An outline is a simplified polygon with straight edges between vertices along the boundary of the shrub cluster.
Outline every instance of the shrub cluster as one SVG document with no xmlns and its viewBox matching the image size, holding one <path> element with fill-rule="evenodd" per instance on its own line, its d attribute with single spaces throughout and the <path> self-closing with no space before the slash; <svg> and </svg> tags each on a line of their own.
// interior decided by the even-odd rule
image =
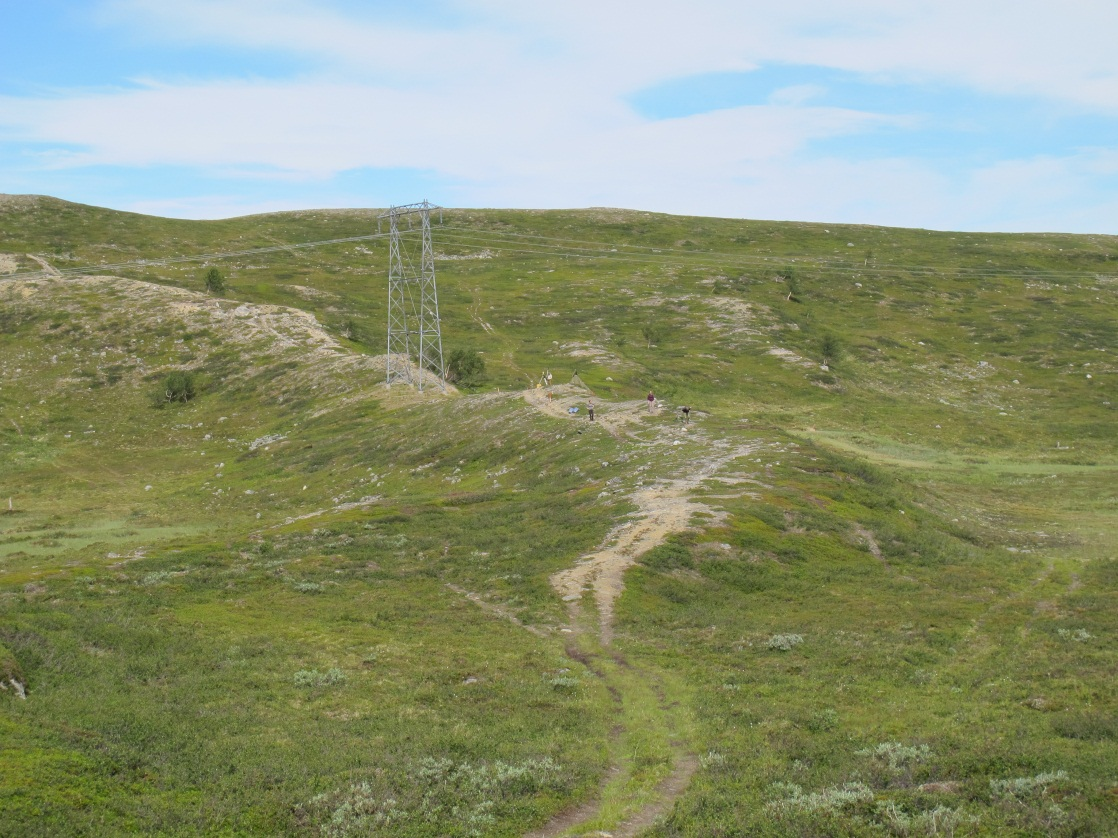
<svg viewBox="0 0 1118 838">
<path fill-rule="evenodd" d="M 779 634 L 771 637 L 765 645 L 769 650 L 789 651 L 796 646 L 801 644 L 805 641 L 802 636 L 797 634 Z"/>
<path fill-rule="evenodd" d="M 295 673 L 294 678 L 295 685 L 301 687 L 320 687 L 331 686 L 344 683 L 347 679 L 345 673 L 337 667 L 333 667 L 324 672 L 316 670 L 302 670 Z"/>
<path fill-rule="evenodd" d="M 398 835 L 408 825 L 418 834 L 476 838 L 492 834 L 500 816 L 516 805 L 516 799 L 542 792 L 559 792 L 569 789 L 570 781 L 562 767 L 549 757 L 530 758 L 517 763 L 494 762 L 488 763 L 455 762 L 446 758 L 427 757 L 412 765 L 407 773 L 408 782 L 395 790 L 381 778 L 359 782 L 312 799 L 304 809 L 318 824 L 322 834 L 331 838 L 354 836 Z"/>
<path fill-rule="evenodd" d="M 157 400 L 162 403 L 185 403 L 193 399 L 196 394 L 196 384 L 194 376 L 191 372 L 179 370 L 169 373 L 163 380 Z"/>
<path fill-rule="evenodd" d="M 478 386 L 484 378 L 486 369 L 484 360 L 478 351 L 465 349 L 455 349 L 450 354 L 447 362 L 446 375 L 446 380 L 452 383 L 466 387 Z"/>
</svg>

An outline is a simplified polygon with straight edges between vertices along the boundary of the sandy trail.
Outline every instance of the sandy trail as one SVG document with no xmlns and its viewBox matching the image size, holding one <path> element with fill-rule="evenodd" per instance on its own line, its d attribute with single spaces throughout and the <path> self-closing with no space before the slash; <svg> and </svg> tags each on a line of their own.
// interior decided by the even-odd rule
<svg viewBox="0 0 1118 838">
<path fill-rule="evenodd" d="M 627 427 L 640 423 L 648 411 L 644 400 L 637 401 L 605 402 L 596 397 L 586 388 L 570 384 L 523 391 L 524 400 L 541 412 L 554 417 L 588 424 L 587 403 L 592 400 L 596 409 L 595 422 L 615 437 L 627 433 Z M 580 411 L 575 414 L 567 413 L 570 407 L 577 407 Z M 553 399 L 548 399 L 548 392 L 553 393 Z"/>
<path fill-rule="evenodd" d="M 584 595 L 592 592 L 599 620 L 597 638 L 603 648 L 613 640 L 614 604 L 624 589 L 624 574 L 642 554 L 664 542 L 669 535 L 688 529 L 695 513 L 705 512 L 715 523 L 726 514 L 692 498 L 691 493 L 707 481 L 716 480 L 723 484 L 755 483 L 753 479 L 719 472 L 736 459 L 755 453 L 761 443 L 738 445 L 716 440 L 706 447 L 704 454 L 692 462 L 684 475 L 662 479 L 652 485 L 638 487 L 627 497 L 638 508 L 608 534 L 601 548 L 580 558 L 574 566 L 551 575 L 550 583 L 568 605 L 570 619 L 568 632 L 579 633 Z M 635 808 L 607 832 L 586 829 L 602 812 L 602 795 L 557 814 L 550 822 L 527 834 L 524 838 L 559 838 L 570 835 L 635 838 L 668 813 L 688 786 L 698 767 L 698 759 L 672 734 L 673 769 L 658 783 L 652 800 Z M 597 423 L 616 438 L 627 432 L 627 426 L 640 424 L 648 414 L 646 401 L 602 402 L 583 386 L 559 385 L 548 388 L 535 388 L 522 392 L 526 402 L 544 415 L 577 423 L 587 423 L 586 402 L 592 398 L 598 410 Z M 492 614 L 543 637 L 548 633 L 520 621 L 513 613 L 453 584 L 447 587 Z M 603 791 L 622 774 L 620 764 L 613 764 L 603 781 Z M 676 712 L 661 699 L 660 712 L 667 715 Z M 584 650 L 576 657 L 595 656 L 601 653 Z M 580 407 L 579 414 L 568 414 L 569 407 Z"/>
<path fill-rule="evenodd" d="M 692 472 L 683 477 L 661 481 L 654 485 L 636 490 L 629 498 L 637 507 L 630 520 L 614 528 L 606 539 L 606 547 L 582 558 L 572 567 L 554 574 L 550 578 L 551 584 L 565 601 L 576 606 L 586 591 L 592 591 L 599 616 L 599 638 L 604 646 L 612 641 L 614 604 L 624 589 L 624 574 L 642 554 L 663 543 L 670 534 L 686 530 L 694 513 L 703 512 L 720 519 L 721 513 L 690 497 L 690 493 L 732 461 L 755 451 L 755 446 L 745 445 L 717 451 L 695 462 Z"/>
<path fill-rule="evenodd" d="M 574 566 L 551 575 L 550 582 L 570 608 L 570 629 L 578 631 L 583 596 L 592 591 L 599 619 L 598 638 L 603 647 L 613 640 L 614 605 L 624 589 L 624 574 L 642 554 L 664 542 L 669 535 L 687 529 L 694 514 L 704 511 L 716 521 L 725 514 L 691 498 L 691 493 L 709 479 L 728 484 L 751 482 L 741 477 L 717 475 L 727 464 L 756 451 L 760 444 L 732 445 L 715 443 L 683 475 L 638 488 L 628 497 L 638 508 L 608 534 L 601 549 L 580 558 Z M 559 838 L 566 835 L 605 836 L 612 838 L 635 838 L 668 813 L 687 787 L 699 764 L 694 755 L 687 752 L 685 743 L 672 743 L 674 768 L 657 786 L 654 800 L 636 809 L 607 832 L 588 832 L 579 828 L 598 817 L 602 800 L 592 800 L 559 814 L 545 826 L 528 834 L 525 838 Z M 571 405 L 584 409 L 588 392 L 574 386 L 549 388 L 555 398 L 548 400 L 548 390 L 526 390 L 524 400 L 542 412 L 553 417 L 577 419 L 566 412 Z M 603 403 L 599 412 L 601 424 L 616 437 L 630 424 L 639 423 L 648 412 L 645 402 Z M 617 775 L 620 767 L 613 765 L 606 779 Z"/>
</svg>

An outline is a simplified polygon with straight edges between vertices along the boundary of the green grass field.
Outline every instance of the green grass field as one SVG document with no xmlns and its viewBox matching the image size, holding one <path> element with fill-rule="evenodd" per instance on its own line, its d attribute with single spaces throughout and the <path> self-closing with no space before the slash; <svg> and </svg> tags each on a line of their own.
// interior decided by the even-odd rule
<svg viewBox="0 0 1118 838">
<path fill-rule="evenodd" d="M 47 198 L 0 199 L 0 343 L 0 835 L 389 835 L 393 836 L 1118 835 L 1118 268 L 1118 237 L 981 234 L 664 216 L 631 211 L 448 211 L 434 230 L 444 347 L 481 352 L 487 375 L 479 386 L 443 395 L 384 387 L 387 249 L 372 211 L 309 211 L 208 222 L 151 219 Z M 551 579 L 626 538 L 650 527 L 608 615 L 593 592 L 564 602 Z M 563 406 L 596 400 L 600 422 L 539 407 L 523 396 L 550 370 Z M 159 402 L 168 373 L 190 370 L 198 393 L 186 403 Z M 202 276 L 213 265 L 225 274 L 225 297 L 206 296 Z M 651 416 L 641 402 L 650 388 L 662 401 Z"/>
</svg>

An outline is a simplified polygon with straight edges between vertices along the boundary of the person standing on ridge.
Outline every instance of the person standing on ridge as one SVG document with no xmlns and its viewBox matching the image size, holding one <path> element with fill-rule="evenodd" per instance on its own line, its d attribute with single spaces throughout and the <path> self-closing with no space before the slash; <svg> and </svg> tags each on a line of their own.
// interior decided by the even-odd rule
<svg viewBox="0 0 1118 838">
<path fill-rule="evenodd" d="M 650 390 L 647 397 L 648 407 L 648 412 L 651 414 L 653 411 L 655 402 L 655 398 L 654 393 Z"/>
<path fill-rule="evenodd" d="M 587 406 L 589 418 L 591 422 L 595 421 L 594 406 L 592 401 L 588 401 Z"/>
</svg>

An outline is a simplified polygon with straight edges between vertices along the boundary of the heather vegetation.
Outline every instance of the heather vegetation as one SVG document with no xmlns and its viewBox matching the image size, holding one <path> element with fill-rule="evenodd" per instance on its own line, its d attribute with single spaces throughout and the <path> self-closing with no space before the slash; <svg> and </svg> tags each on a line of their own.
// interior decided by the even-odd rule
<svg viewBox="0 0 1118 838">
<path fill-rule="evenodd" d="M 623 835 L 1102 835 L 1118 831 L 1118 704 L 1113 687 L 1118 624 L 1117 239 L 1097 236 L 997 235 L 674 217 L 608 210 L 558 212 L 450 211 L 434 233 L 446 359 L 461 386 L 444 395 L 384 386 L 386 243 L 376 238 L 295 249 L 249 250 L 374 234 L 376 211 L 296 212 L 212 222 L 171 221 L 34 198 L 0 204 L 0 248 L 18 272 L 0 277 L 0 834 Z M 634 549 L 615 598 L 561 596 L 554 579 L 617 543 Z M 166 260 L 207 253 L 223 288 L 201 287 L 202 263 Z M 63 275 L 45 276 L 31 253 Z"/>
</svg>

